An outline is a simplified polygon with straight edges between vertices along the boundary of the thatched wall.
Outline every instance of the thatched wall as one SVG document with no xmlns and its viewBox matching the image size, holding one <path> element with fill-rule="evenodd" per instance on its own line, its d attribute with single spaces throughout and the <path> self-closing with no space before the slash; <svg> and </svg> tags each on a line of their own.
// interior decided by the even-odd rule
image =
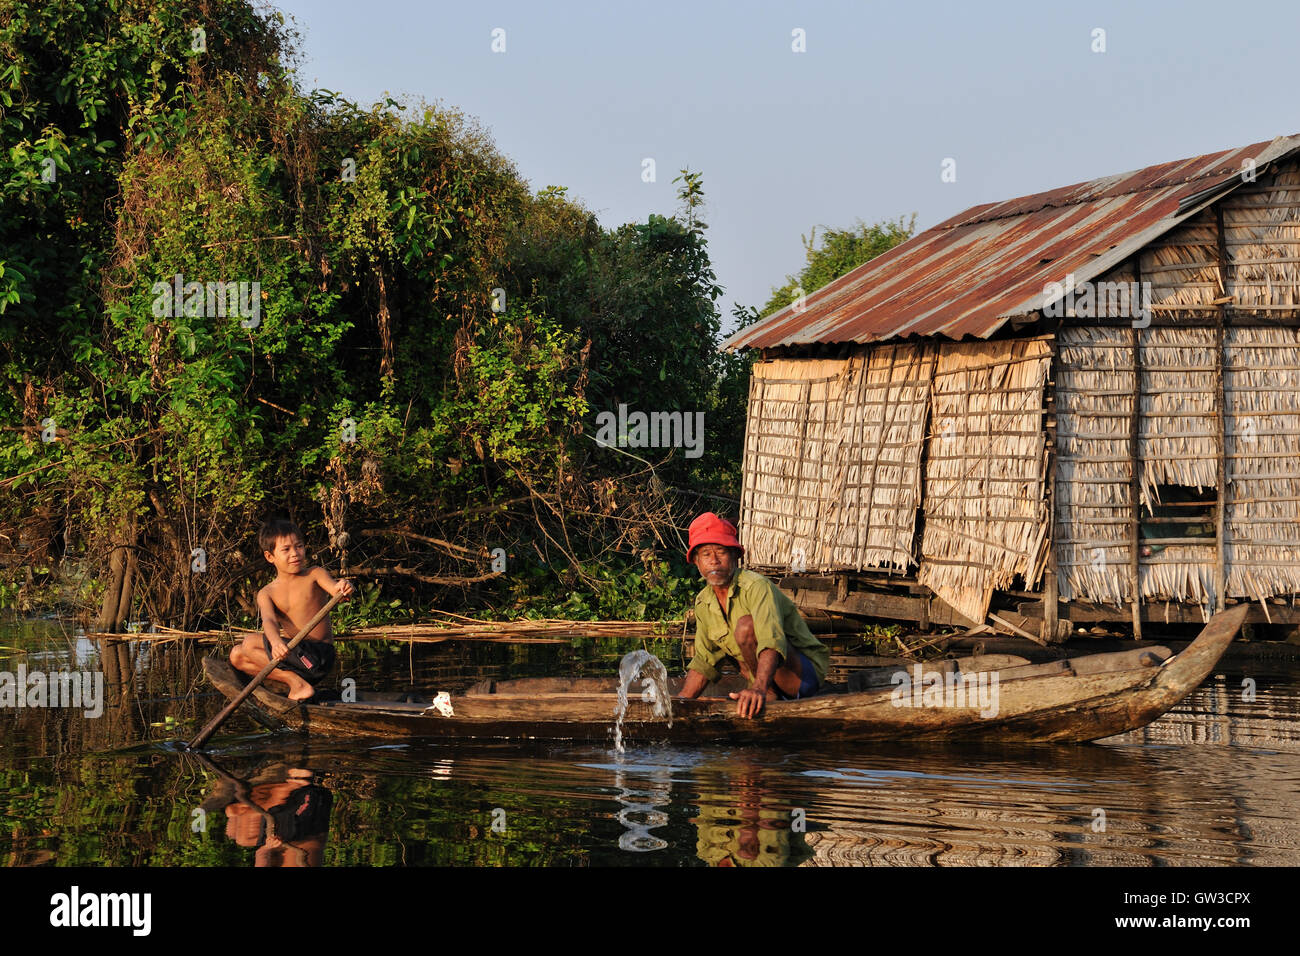
<svg viewBox="0 0 1300 956">
<path fill-rule="evenodd" d="M 1293 162 L 1246 185 L 1141 250 L 1136 274 L 1129 264 L 1098 281 L 1149 281 L 1154 315 L 1199 326 L 1175 328 L 1063 328 L 1059 338 L 1058 409 L 1057 557 L 1061 598 L 1119 604 L 1131 601 L 1131 506 L 1128 433 L 1133 377 L 1133 337 L 1140 333 L 1142 345 L 1141 496 L 1145 518 L 1161 484 L 1217 490 L 1218 455 L 1223 444 L 1228 478 L 1224 554 L 1228 596 L 1257 599 L 1300 592 L 1300 356 L 1296 329 L 1240 327 L 1249 316 L 1268 321 L 1300 315 L 1300 167 Z M 1207 608 L 1214 602 L 1216 544 L 1171 544 L 1139 560 L 1142 599 L 1198 603 Z M 1226 426 L 1221 418 L 1214 368 L 1222 362 L 1227 409 Z M 1219 357 L 1214 327 L 1227 309 L 1232 315 Z"/>
<path fill-rule="evenodd" d="M 1145 515 L 1160 499 L 1158 485 L 1179 485 L 1200 490 L 1216 488 L 1221 419 L 1215 376 L 1216 359 L 1215 332 L 1211 329 L 1153 328 L 1139 331 L 1142 350 L 1142 387 L 1139 456 L 1141 463 L 1141 500 Z M 1206 544 L 1174 544 L 1139 560 L 1142 599 L 1208 605 L 1213 603 L 1216 547 L 1212 540 Z"/>
<path fill-rule="evenodd" d="M 849 359 L 767 361 L 754 369 L 745 452 L 742 535 L 754 564 L 788 568 L 800 561 L 808 571 L 918 568 L 917 578 L 972 620 L 983 621 L 991 593 L 1020 579 L 1032 590 L 1044 569 L 1048 518 L 1053 521 L 1061 598 L 1124 606 L 1134 599 L 1132 436 L 1136 347 L 1141 370 L 1137 446 L 1140 517 L 1137 589 L 1144 602 L 1216 603 L 1217 542 L 1213 539 L 1162 540 L 1162 521 L 1177 530 L 1180 520 L 1149 514 L 1153 506 L 1200 516 L 1213 509 L 1220 467 L 1226 468 L 1224 554 L 1227 596 L 1257 599 L 1300 593 L 1300 335 L 1295 328 L 1244 327 L 1300 318 L 1300 165 L 1293 161 L 1230 193 L 1099 279 L 1092 312 L 1065 321 L 1056 340 L 1057 463 L 1055 515 L 1044 515 L 1043 386 L 1049 371 L 1048 345 L 1040 340 L 872 345 Z M 1161 322 L 1135 330 L 1130 320 L 1146 304 Z M 1135 282 L 1150 283 L 1151 297 L 1129 298 Z M 1178 503 L 1167 499 L 1188 494 L 1200 491 L 1200 500 Z M 924 523 L 918 548 L 915 517 L 923 506 Z M 1220 368 L 1226 411 L 1218 406 Z"/>
<path fill-rule="evenodd" d="M 936 347 L 925 343 L 880 345 L 843 360 L 770 360 L 755 364 L 751 385 L 745 448 L 741 535 L 751 565 L 813 571 L 907 568 L 913 560 L 913 541 L 921 488 L 920 461 Z"/>
<path fill-rule="evenodd" d="M 984 621 L 993 590 L 1009 588 L 1019 575 L 1031 589 L 1040 578 L 1046 559 L 1048 519 L 1045 500 L 1046 450 L 1043 434 L 1043 391 L 1051 366 L 1050 343 L 1043 338 L 990 342 L 942 343 L 932 393 L 931 429 L 923 499 L 924 525 L 918 580 L 975 623 Z"/>
<path fill-rule="evenodd" d="M 1227 594 L 1261 600 L 1272 595 L 1300 593 L 1300 330 L 1289 328 L 1236 328 L 1227 330 L 1225 382 L 1229 411 L 1228 468 L 1230 480 L 1226 511 Z"/>
<path fill-rule="evenodd" d="M 1220 418 L 1215 380 L 1216 331 L 1205 328 L 1065 328 L 1060 332 L 1057 380 L 1058 422 L 1057 525 L 1060 597 L 1120 605 L 1131 600 L 1130 426 L 1134 335 L 1140 335 L 1142 375 L 1139 456 L 1144 519 L 1159 500 L 1159 485 L 1178 485 L 1200 490 L 1217 488 Z M 1300 334 L 1296 329 L 1227 328 L 1223 359 L 1227 414 L 1225 564 L 1228 596 L 1258 599 L 1300 591 Z M 1138 559 L 1142 598 L 1213 605 L 1216 543 L 1176 543 Z"/>
<path fill-rule="evenodd" d="M 1135 332 L 1130 328 L 1070 328 L 1060 329 L 1055 386 L 1057 407 L 1056 538 L 1058 586 L 1060 598 L 1118 605 L 1133 599 L 1129 572 L 1132 500 L 1131 492 L 1130 445 L 1133 375 L 1132 350 Z"/>
<path fill-rule="evenodd" d="M 1218 314 L 1216 302 L 1225 299 L 1235 313 L 1253 315 L 1263 319 L 1295 314 L 1300 307 L 1300 167 L 1293 162 L 1242 187 L 1145 248 L 1141 256 L 1141 279 L 1151 282 L 1157 311 L 1177 316 L 1213 318 Z M 1220 268 L 1218 219 L 1223 221 L 1223 253 L 1226 257 L 1226 268 Z"/>
<path fill-rule="evenodd" d="M 1032 588 L 1041 578 L 1047 554 L 1045 487 L 1046 451 L 1042 432 L 1043 390 L 1050 367 L 1050 343 L 1043 338 L 1000 342 L 890 344 L 871 347 L 846 360 L 769 360 L 757 364 L 752 378 L 745 454 L 741 533 L 751 565 L 811 571 L 905 569 L 919 564 L 917 579 L 972 621 L 984 621 L 993 590 L 1010 587 L 1018 576 Z M 922 507 L 926 524 L 918 550 L 915 523 Z"/>
<path fill-rule="evenodd" d="M 747 560 L 751 565 L 793 567 L 797 552 L 807 553 L 815 543 L 820 505 L 827 493 L 824 464 L 830 456 L 830 447 L 839 445 L 842 428 L 842 378 L 848 363 L 842 360 L 770 360 L 754 364 L 750 385 L 745 445 L 740 529 Z"/>
<path fill-rule="evenodd" d="M 1159 485 L 1180 485 L 1200 490 L 1217 487 L 1219 411 L 1215 376 L 1214 333 L 1211 329 L 1066 327 L 1060 331 L 1057 378 L 1058 444 L 1056 499 L 1058 585 L 1061 597 L 1117 605 L 1132 601 L 1132 451 L 1130 443 L 1135 335 L 1140 343 L 1142 368 L 1138 451 L 1143 515 L 1160 500 Z M 1140 588 L 1143 600 L 1170 600 L 1208 605 L 1213 596 L 1215 546 L 1212 542 L 1157 545 L 1150 556 L 1138 556 Z"/>
</svg>

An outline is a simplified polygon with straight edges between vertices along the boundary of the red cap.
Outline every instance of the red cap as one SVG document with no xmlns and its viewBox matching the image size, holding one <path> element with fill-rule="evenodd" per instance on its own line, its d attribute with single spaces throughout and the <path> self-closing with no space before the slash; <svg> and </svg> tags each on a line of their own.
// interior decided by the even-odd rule
<svg viewBox="0 0 1300 956">
<path fill-rule="evenodd" d="M 689 527 L 688 536 L 688 561 L 692 561 L 695 548 L 704 544 L 714 544 L 741 549 L 743 556 L 743 548 L 738 540 L 736 527 L 729 521 L 721 518 L 712 512 L 706 512 L 694 519 Z"/>
</svg>

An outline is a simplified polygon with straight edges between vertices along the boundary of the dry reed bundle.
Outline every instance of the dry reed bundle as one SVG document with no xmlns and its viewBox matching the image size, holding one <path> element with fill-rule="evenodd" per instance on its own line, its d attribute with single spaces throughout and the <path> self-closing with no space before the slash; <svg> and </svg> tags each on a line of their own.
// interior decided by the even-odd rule
<svg viewBox="0 0 1300 956">
<path fill-rule="evenodd" d="M 932 413 L 924 496 L 925 524 L 918 582 L 930 588 L 963 615 L 976 623 L 984 621 L 993 590 L 1009 587 L 1018 574 L 1030 588 L 1037 583 L 1045 559 L 1048 519 L 1045 500 L 1046 451 L 1042 428 L 1042 395 L 1051 363 L 1049 342 L 1041 338 L 995 342 L 942 343 L 932 391 Z"/>
<path fill-rule="evenodd" d="M 1132 509 L 1130 435 L 1133 382 L 1132 351 L 1135 331 L 1127 328 L 1064 327 L 1059 332 L 1056 378 L 1057 424 L 1056 536 L 1059 597 L 1120 606 L 1132 600 L 1131 578 L 1128 571 L 1131 555 L 1130 526 Z"/>
<path fill-rule="evenodd" d="M 1220 411 L 1215 381 L 1216 355 L 1215 330 L 1204 328 L 1152 328 L 1141 331 L 1142 357 L 1141 410 L 1139 456 L 1142 463 L 1142 505 L 1149 507 L 1158 500 L 1156 485 L 1182 485 L 1200 490 L 1216 487 Z"/>
<path fill-rule="evenodd" d="M 772 360 L 756 364 L 752 380 L 746 434 L 741 534 L 752 565 L 821 571 L 889 567 L 904 569 L 913 561 L 912 544 L 921 486 L 920 459 L 936 348 L 932 343 L 869 346 L 847 360 Z"/>
<path fill-rule="evenodd" d="M 593 621 L 558 619 L 535 619 L 512 621 L 477 621 L 465 618 L 469 623 L 459 625 L 438 623 L 390 625 L 375 625 L 335 635 L 337 641 L 389 640 L 416 643 L 438 643 L 448 641 L 519 643 L 568 643 L 575 638 L 596 639 L 676 636 L 683 632 L 685 621 L 652 622 L 607 620 Z M 253 630 L 237 629 L 186 632 L 163 627 L 152 633 L 106 634 L 88 634 L 93 638 L 103 637 L 130 641 L 147 640 L 156 642 L 188 639 L 206 643 L 224 640 L 240 640 Z"/>
<path fill-rule="evenodd" d="M 1225 389 L 1229 411 L 1227 454 L 1230 494 L 1227 501 L 1225 535 L 1229 595 L 1262 601 L 1269 596 L 1300 593 L 1300 331 L 1292 328 L 1229 328 L 1225 343 Z"/>
<path fill-rule="evenodd" d="M 801 548 L 806 566 L 816 539 L 819 510 L 827 494 L 826 463 L 837 455 L 843 439 L 843 385 L 849 362 L 842 360 L 818 359 L 791 360 L 779 359 L 754 364 L 747 415 L 741 510 L 741 537 L 749 564 L 770 567 L 797 566 L 795 550 Z"/>
</svg>

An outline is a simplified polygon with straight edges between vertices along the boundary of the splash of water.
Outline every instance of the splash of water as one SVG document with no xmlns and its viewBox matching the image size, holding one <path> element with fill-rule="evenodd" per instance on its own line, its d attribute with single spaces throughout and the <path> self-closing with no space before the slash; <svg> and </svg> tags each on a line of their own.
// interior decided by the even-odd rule
<svg viewBox="0 0 1300 956">
<path fill-rule="evenodd" d="M 623 771 L 615 771 L 615 784 L 620 790 L 615 799 L 624 806 L 617 815 L 617 819 L 626 829 L 619 839 L 619 849 L 631 852 L 651 852 L 669 847 L 668 841 L 654 835 L 650 830 L 666 825 L 669 820 L 668 814 L 659 808 L 669 805 L 671 794 L 671 781 L 667 774 L 658 773 L 641 788 L 628 788 Z"/>
<path fill-rule="evenodd" d="M 623 754 L 622 725 L 628 706 L 628 693 L 633 683 L 640 677 L 642 684 L 641 700 L 653 704 L 653 715 L 657 718 L 666 718 L 669 728 L 672 724 L 671 699 L 667 686 L 668 678 L 664 665 L 658 658 L 644 650 L 635 650 L 624 656 L 621 661 L 619 671 L 618 701 L 615 711 L 614 744 L 616 752 Z"/>
</svg>

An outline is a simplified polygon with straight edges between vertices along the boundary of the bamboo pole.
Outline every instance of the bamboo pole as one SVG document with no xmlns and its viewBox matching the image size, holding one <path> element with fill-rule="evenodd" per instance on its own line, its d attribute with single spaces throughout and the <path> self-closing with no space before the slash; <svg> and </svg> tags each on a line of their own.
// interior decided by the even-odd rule
<svg viewBox="0 0 1300 956">
<path fill-rule="evenodd" d="M 1215 388 L 1218 404 L 1218 453 L 1216 463 L 1217 495 L 1215 529 L 1215 612 L 1225 610 L 1227 582 L 1226 561 L 1227 453 L 1226 445 L 1227 431 L 1227 406 L 1224 376 L 1226 308 L 1220 303 L 1215 333 Z M 1222 202 L 1215 204 L 1217 235 L 1219 280 L 1223 296 L 1228 297 L 1228 272 L 1230 265 L 1226 241 L 1223 206 Z"/>
<path fill-rule="evenodd" d="M 1135 640 L 1142 640 L 1140 559 L 1141 476 L 1139 447 L 1140 439 L 1141 405 L 1142 354 L 1141 330 L 1134 325 L 1132 332 L 1132 404 L 1129 439 L 1129 457 L 1131 470 L 1130 561 L 1130 576 L 1132 589 L 1132 621 Z M 1134 259 L 1135 281 L 1140 284 L 1140 252 Z"/>
<path fill-rule="evenodd" d="M 1042 638 L 1049 643 L 1055 643 L 1057 638 L 1059 589 L 1057 577 L 1056 528 L 1057 415 L 1055 393 L 1057 377 L 1057 356 L 1059 347 L 1054 341 L 1048 379 L 1045 385 L 1044 405 L 1047 410 L 1044 416 L 1048 448 L 1047 453 L 1047 561 L 1044 573 L 1044 613 Z"/>
</svg>

